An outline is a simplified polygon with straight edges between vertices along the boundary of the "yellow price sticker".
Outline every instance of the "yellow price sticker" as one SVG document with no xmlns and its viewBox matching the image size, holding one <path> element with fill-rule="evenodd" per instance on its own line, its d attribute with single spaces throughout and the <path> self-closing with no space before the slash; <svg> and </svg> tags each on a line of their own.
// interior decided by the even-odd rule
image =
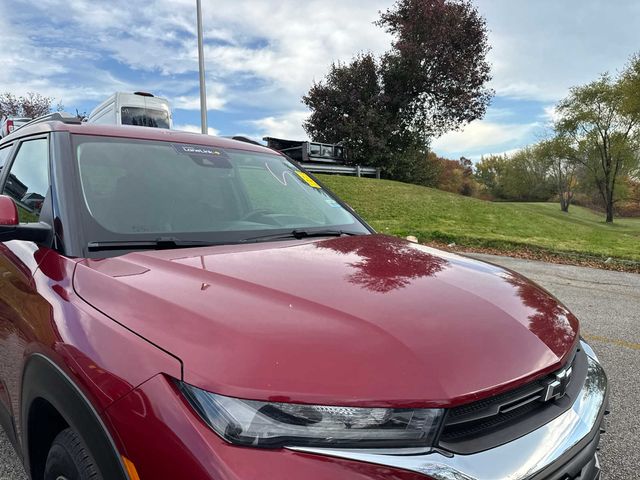
<svg viewBox="0 0 640 480">
<path fill-rule="evenodd" d="M 301 171 L 296 171 L 297 175 L 310 186 L 314 188 L 320 189 L 321 187 L 318 183 L 313 180 L 310 176 L 305 173 Z"/>
</svg>

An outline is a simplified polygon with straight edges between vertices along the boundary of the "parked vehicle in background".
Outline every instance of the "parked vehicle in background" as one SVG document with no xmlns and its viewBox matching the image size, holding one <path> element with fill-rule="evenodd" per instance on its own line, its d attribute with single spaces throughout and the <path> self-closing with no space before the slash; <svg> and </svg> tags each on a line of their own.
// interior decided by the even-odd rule
<svg viewBox="0 0 640 480">
<path fill-rule="evenodd" d="M 347 163 L 347 158 L 344 146 L 335 144 L 325 144 L 317 142 L 287 140 L 271 137 L 266 137 L 262 139 L 267 142 L 267 146 L 283 153 L 299 163 L 308 162 L 343 164 Z"/>
<path fill-rule="evenodd" d="M 87 122 L 106 125 L 132 125 L 168 129 L 172 128 L 172 115 L 170 105 L 167 99 L 155 96 L 149 93 L 143 92 L 128 93 L 118 92 L 111 96 L 92 111 L 88 118 Z"/>
<path fill-rule="evenodd" d="M 1 124 L 0 131 L 0 139 L 10 134 L 18 128 L 31 121 L 31 118 L 19 117 L 10 117 L 3 120 Z"/>
<path fill-rule="evenodd" d="M 353 174 L 359 177 L 363 175 L 372 175 L 380 179 L 381 169 L 369 166 L 354 165 L 349 162 L 348 153 L 344 145 L 304 141 L 299 141 L 275 138 L 273 137 L 264 137 L 263 140 L 267 142 L 267 146 L 284 154 L 299 164 L 308 171 L 315 173 L 344 174 Z"/>
<path fill-rule="evenodd" d="M 580 337 L 578 320 L 557 299 L 522 276 L 499 267 L 374 232 L 358 215 L 286 156 L 262 146 L 205 135 L 154 129 L 89 124 L 55 113 L 26 126 L 0 142 L 0 160 L 5 159 L 0 182 L 0 423 L 20 453 L 31 480 L 598 480 L 600 471 L 596 452 L 608 399 L 607 378 L 593 350 Z"/>
</svg>

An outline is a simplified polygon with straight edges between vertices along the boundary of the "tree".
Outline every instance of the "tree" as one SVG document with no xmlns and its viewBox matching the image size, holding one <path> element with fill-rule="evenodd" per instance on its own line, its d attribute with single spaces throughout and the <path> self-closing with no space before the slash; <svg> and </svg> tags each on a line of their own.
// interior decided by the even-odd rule
<svg viewBox="0 0 640 480">
<path fill-rule="evenodd" d="M 491 79 L 490 66 L 486 59 L 489 49 L 486 22 L 469 0 L 398 0 L 392 8 L 383 13 L 378 24 L 394 36 L 392 48 L 383 58 L 382 65 L 383 82 L 390 111 L 395 117 L 395 123 L 403 129 L 421 134 L 426 138 L 439 135 L 483 116 L 494 92 L 485 86 Z"/>
<path fill-rule="evenodd" d="M 473 176 L 473 162 L 469 159 L 463 156 L 459 160 L 459 167 L 462 173 L 462 183 L 461 188 L 459 193 L 465 196 L 473 196 L 476 190 L 477 184 Z"/>
<path fill-rule="evenodd" d="M 526 147 L 510 155 L 495 155 L 483 157 L 476 167 L 476 178 L 494 197 L 505 200 L 522 201 L 547 201 L 553 195 L 553 188 L 549 174 L 548 161 L 540 157 L 534 147 Z"/>
<path fill-rule="evenodd" d="M 312 114 L 304 124 L 305 131 L 316 141 L 330 143 L 342 142 L 348 149 L 350 162 L 357 164 L 384 165 L 391 154 L 386 142 L 388 136 L 384 107 L 382 101 L 379 68 L 377 61 L 371 53 L 357 55 L 349 64 L 335 63 L 331 65 L 329 73 L 323 81 L 314 83 L 308 94 L 303 97 L 303 102 L 311 109 Z"/>
<path fill-rule="evenodd" d="M 549 174 L 549 168 L 548 161 L 538 155 L 534 147 L 528 146 L 510 155 L 506 164 L 502 181 L 502 188 L 507 199 L 519 201 L 547 201 L 552 197 L 554 189 Z"/>
<path fill-rule="evenodd" d="M 442 166 L 442 171 L 436 187 L 441 190 L 447 191 L 453 193 L 461 194 L 468 193 L 471 189 L 465 182 L 465 176 L 463 168 L 458 161 L 444 158 L 438 158 Z"/>
<path fill-rule="evenodd" d="M 480 161 L 476 164 L 476 169 L 475 176 L 478 183 L 484 187 L 493 198 L 506 198 L 505 195 L 502 180 L 504 177 L 508 160 L 507 155 L 489 155 L 482 157 Z"/>
<path fill-rule="evenodd" d="M 572 88 L 568 97 L 558 104 L 559 121 L 556 126 L 557 132 L 571 139 L 573 149 L 577 152 L 576 159 L 589 171 L 601 197 L 606 211 L 606 223 L 613 223 L 617 189 L 621 179 L 638 165 L 638 130 L 640 123 L 640 100 L 637 95 L 640 90 L 640 57 L 634 56 L 623 72 L 616 77 L 604 74 L 597 80 L 586 85 Z"/>
<path fill-rule="evenodd" d="M 570 140 L 562 136 L 558 136 L 548 140 L 544 140 L 534 147 L 535 154 L 544 162 L 548 165 L 549 173 L 552 180 L 555 185 L 560 204 L 561 211 L 565 213 L 569 211 L 569 207 L 573 199 L 577 183 L 579 163 L 576 160 L 577 155 L 571 146 Z"/>
<path fill-rule="evenodd" d="M 36 118 L 47 114 L 51 112 L 54 100 L 53 98 L 43 96 L 38 93 L 30 92 L 23 96 L 17 97 L 13 94 L 9 92 L 0 94 L 0 119 L 7 117 L 17 117 Z M 57 109 L 58 111 L 62 110 L 62 106 L 58 104 Z"/>
<path fill-rule="evenodd" d="M 399 0 L 391 9 L 382 14 L 378 24 L 394 36 L 391 50 L 379 59 L 368 53 L 358 55 L 348 64 L 333 64 L 324 80 L 314 84 L 302 100 L 313 112 L 303 127 L 314 140 L 343 143 L 351 150 L 354 161 L 382 167 L 386 175 L 399 180 L 414 182 L 423 172 L 431 138 L 483 116 L 493 92 L 485 87 L 490 78 L 486 55 L 489 50 L 486 23 L 469 0 Z"/>
</svg>

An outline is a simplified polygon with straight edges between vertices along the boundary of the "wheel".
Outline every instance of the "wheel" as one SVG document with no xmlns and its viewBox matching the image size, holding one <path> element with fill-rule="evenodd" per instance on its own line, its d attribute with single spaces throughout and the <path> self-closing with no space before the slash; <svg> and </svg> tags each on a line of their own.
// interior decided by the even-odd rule
<svg viewBox="0 0 640 480">
<path fill-rule="evenodd" d="M 45 467 L 44 480 L 103 480 L 90 454 L 79 435 L 72 428 L 67 428 L 58 434 L 54 440 L 48 454 Z"/>
</svg>

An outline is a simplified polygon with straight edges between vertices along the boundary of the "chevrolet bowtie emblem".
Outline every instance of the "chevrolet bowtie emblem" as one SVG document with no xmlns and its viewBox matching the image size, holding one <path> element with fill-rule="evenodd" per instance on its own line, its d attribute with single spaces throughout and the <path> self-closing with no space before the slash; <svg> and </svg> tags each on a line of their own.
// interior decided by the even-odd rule
<svg viewBox="0 0 640 480">
<path fill-rule="evenodd" d="M 544 395 L 543 401 L 547 402 L 551 400 L 556 400 L 562 398 L 566 393 L 567 388 L 571 378 L 572 371 L 572 367 L 568 367 L 562 371 L 555 374 L 555 378 L 547 385 Z"/>
</svg>

